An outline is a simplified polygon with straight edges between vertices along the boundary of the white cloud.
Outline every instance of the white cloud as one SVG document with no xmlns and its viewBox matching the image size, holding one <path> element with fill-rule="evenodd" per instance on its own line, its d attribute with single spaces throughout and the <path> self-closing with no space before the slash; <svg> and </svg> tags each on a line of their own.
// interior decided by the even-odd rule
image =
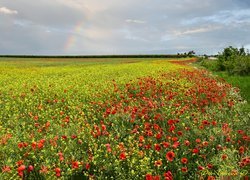
<svg viewBox="0 0 250 180">
<path fill-rule="evenodd" d="M 0 39 L 0 54 L 24 53 L 41 54 L 63 54 L 67 53 L 86 54 L 109 54 L 117 53 L 121 54 L 152 53 L 175 53 L 181 50 L 186 51 L 193 50 L 198 53 L 218 52 L 224 47 L 228 45 L 250 45 L 250 39 L 249 33 L 250 29 L 250 7 L 249 0 L 219 0 L 208 0 L 201 4 L 199 0 L 170 0 L 166 2 L 165 0 L 101 0 L 44 0 L 35 2 L 28 0 L 20 0 L 16 1 L 4 0 L 0 0 L 0 30 L 1 34 Z"/>
<path fill-rule="evenodd" d="M 0 9 L 0 13 L 5 14 L 11 15 L 14 14 L 18 14 L 18 11 L 9 9 L 10 8 L 5 7 L 1 7 Z"/>
<path fill-rule="evenodd" d="M 177 36 L 187 35 L 199 33 L 203 33 L 219 29 L 222 27 L 218 26 L 208 26 L 206 27 L 202 27 L 190 29 L 183 31 L 174 31 L 174 35 Z"/>
<path fill-rule="evenodd" d="M 128 23 L 131 23 L 144 24 L 147 22 L 145 21 L 134 19 L 126 19 L 127 24 Z"/>
</svg>

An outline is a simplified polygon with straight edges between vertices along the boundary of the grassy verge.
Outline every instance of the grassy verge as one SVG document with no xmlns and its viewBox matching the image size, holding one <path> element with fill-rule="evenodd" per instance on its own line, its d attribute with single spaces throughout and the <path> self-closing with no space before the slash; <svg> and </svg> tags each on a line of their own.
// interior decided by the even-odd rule
<svg viewBox="0 0 250 180">
<path fill-rule="evenodd" d="M 226 80 L 226 81 L 234 86 L 239 88 L 240 89 L 240 93 L 241 95 L 247 102 L 246 108 L 249 110 L 250 110 L 250 80 L 250 76 L 245 76 L 233 75 L 229 75 L 225 72 L 215 72 L 215 74 L 221 77 Z"/>
</svg>

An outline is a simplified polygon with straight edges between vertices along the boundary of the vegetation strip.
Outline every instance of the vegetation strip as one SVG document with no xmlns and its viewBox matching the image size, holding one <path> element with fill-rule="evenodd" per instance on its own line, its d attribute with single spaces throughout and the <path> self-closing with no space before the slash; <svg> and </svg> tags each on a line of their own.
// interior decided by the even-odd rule
<svg viewBox="0 0 250 180">
<path fill-rule="evenodd" d="M 238 90 L 224 81 L 213 76 L 205 70 L 196 70 L 188 66 L 172 64 L 165 61 L 154 60 L 142 62 L 98 65 L 94 64 L 90 66 L 76 65 L 45 67 L 35 63 L 27 72 L 27 66 L 11 71 L 11 68 L 20 66 L 15 64 L 10 67 L 6 63 L 2 64 L 0 95 L 0 114 L 1 118 L 0 127 L 0 165 L 2 169 L 0 179 L 20 178 L 27 179 L 54 179 L 58 178 L 67 179 L 73 178 L 116 179 L 188 179 L 199 178 L 214 179 L 218 177 L 231 177 L 238 178 L 247 176 L 250 162 L 249 151 L 249 129 L 247 125 L 249 118 L 242 109 L 244 104 Z"/>
</svg>

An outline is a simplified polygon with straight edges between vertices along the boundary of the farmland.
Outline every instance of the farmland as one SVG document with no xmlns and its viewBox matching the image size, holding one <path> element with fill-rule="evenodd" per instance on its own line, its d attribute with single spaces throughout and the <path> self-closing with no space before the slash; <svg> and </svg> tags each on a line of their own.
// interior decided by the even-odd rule
<svg viewBox="0 0 250 180">
<path fill-rule="evenodd" d="M 239 179 L 249 175 L 250 156 L 249 151 L 249 113 L 242 110 L 246 104 L 240 95 L 240 90 L 233 87 L 222 79 L 217 78 L 207 71 L 198 69 L 187 65 L 195 59 L 153 59 L 145 58 L 73 59 L 47 58 L 33 59 L 1 58 L 0 63 L 0 144 L 0 179 L 68 179 L 72 178 L 101 179 L 205 179 L 228 178 Z"/>
</svg>

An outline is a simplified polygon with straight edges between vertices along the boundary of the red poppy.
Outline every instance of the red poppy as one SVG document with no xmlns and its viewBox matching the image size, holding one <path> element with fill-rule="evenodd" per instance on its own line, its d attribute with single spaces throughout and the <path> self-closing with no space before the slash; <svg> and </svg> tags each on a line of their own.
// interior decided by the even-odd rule
<svg viewBox="0 0 250 180">
<path fill-rule="evenodd" d="M 18 174 L 20 177 L 23 177 L 24 173 L 22 172 L 26 169 L 25 165 L 22 165 L 17 168 Z"/>
<path fill-rule="evenodd" d="M 8 172 L 12 170 L 11 169 L 9 166 L 4 166 L 2 169 L 3 174 L 4 172 Z"/>
<path fill-rule="evenodd" d="M 170 143 L 168 142 L 162 142 L 162 144 L 164 148 L 168 148 L 170 145 Z"/>
<path fill-rule="evenodd" d="M 175 143 L 171 146 L 176 149 L 180 144 L 178 141 L 177 142 L 173 142 Z"/>
<path fill-rule="evenodd" d="M 60 177 L 61 175 L 61 169 L 59 168 L 55 168 L 55 172 L 57 177 Z"/>
<path fill-rule="evenodd" d="M 186 173 L 188 171 L 187 167 L 182 167 L 181 170 L 182 172 Z"/>
<path fill-rule="evenodd" d="M 126 159 L 126 155 L 125 152 L 120 153 L 120 157 L 119 155 L 120 160 L 125 160 Z"/>
<path fill-rule="evenodd" d="M 164 173 L 165 180 L 173 180 L 173 176 L 171 172 L 172 171 L 167 171 L 169 172 Z"/>
<path fill-rule="evenodd" d="M 195 154 L 198 154 L 199 153 L 199 149 L 197 148 L 195 148 L 191 151 Z"/>
<path fill-rule="evenodd" d="M 90 169 L 90 164 L 88 162 L 85 167 L 87 171 L 88 170 Z"/>
<path fill-rule="evenodd" d="M 207 180 L 215 180 L 217 179 L 213 176 L 208 176 Z"/>
<path fill-rule="evenodd" d="M 19 172 L 24 171 L 26 169 L 25 165 L 22 165 L 18 167 L 17 170 Z"/>
<path fill-rule="evenodd" d="M 160 180 L 160 176 L 158 175 L 157 175 L 153 177 L 153 180 Z"/>
<path fill-rule="evenodd" d="M 199 165 L 198 168 L 198 170 L 204 170 L 205 168 L 204 167 Z"/>
<path fill-rule="evenodd" d="M 240 146 L 239 150 L 239 154 L 243 154 L 244 152 L 244 147 L 242 146 Z"/>
<path fill-rule="evenodd" d="M 214 168 L 213 167 L 213 165 L 211 164 L 207 164 L 207 168 L 210 169 Z"/>
<path fill-rule="evenodd" d="M 175 153 L 173 151 L 169 151 L 168 153 L 167 151 L 166 157 L 168 161 L 172 162 L 175 156 Z"/>
<path fill-rule="evenodd" d="M 34 170 L 34 167 L 31 165 L 29 165 L 28 168 L 28 172 L 30 172 Z"/>
<path fill-rule="evenodd" d="M 146 174 L 145 179 L 148 180 L 153 180 L 153 176 L 150 174 Z"/>
<path fill-rule="evenodd" d="M 187 140 L 185 140 L 184 143 L 187 147 L 188 146 L 190 145 L 190 142 Z"/>
<path fill-rule="evenodd" d="M 79 163 L 77 161 L 73 161 L 72 164 L 72 169 L 78 169 L 79 167 Z"/>
<path fill-rule="evenodd" d="M 160 151 L 161 150 L 161 146 L 159 144 L 155 144 L 154 147 L 156 151 Z"/>
<path fill-rule="evenodd" d="M 196 143 L 200 143 L 201 141 L 201 139 L 196 139 Z"/>
<path fill-rule="evenodd" d="M 181 161 L 183 164 L 187 164 L 188 163 L 188 159 L 186 158 L 182 158 Z"/>
<path fill-rule="evenodd" d="M 225 154 L 224 153 L 221 157 L 223 161 L 224 160 L 227 159 L 227 155 Z"/>
</svg>

